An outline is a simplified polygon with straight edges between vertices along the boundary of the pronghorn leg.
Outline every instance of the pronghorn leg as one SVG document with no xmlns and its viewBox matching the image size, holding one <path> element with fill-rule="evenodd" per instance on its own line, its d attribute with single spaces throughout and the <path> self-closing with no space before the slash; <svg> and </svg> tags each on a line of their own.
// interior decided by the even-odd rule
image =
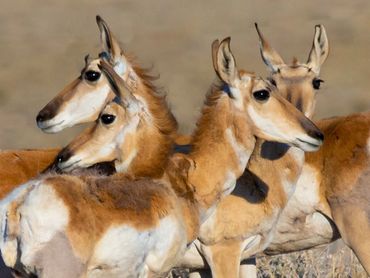
<svg viewBox="0 0 370 278">
<path fill-rule="evenodd" d="M 239 278 L 239 270 L 241 254 L 241 245 L 239 241 L 233 240 L 229 240 L 222 243 L 210 246 L 201 246 L 203 253 L 211 269 L 213 278 Z"/>
<path fill-rule="evenodd" d="M 256 258 L 249 258 L 249 259 L 243 260 L 241 263 L 239 271 L 239 277 L 242 278 L 256 278 L 257 276 Z"/>
<path fill-rule="evenodd" d="M 332 211 L 334 220 L 344 241 L 354 252 L 362 265 L 368 274 L 370 275 L 370 207 L 365 208 L 351 203 L 342 203 L 339 205 L 332 205 Z"/>
</svg>

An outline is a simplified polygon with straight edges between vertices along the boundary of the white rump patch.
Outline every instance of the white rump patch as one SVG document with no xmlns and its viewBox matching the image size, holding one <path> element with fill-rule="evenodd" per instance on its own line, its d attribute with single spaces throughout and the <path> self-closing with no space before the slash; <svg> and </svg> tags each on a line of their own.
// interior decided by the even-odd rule
<svg viewBox="0 0 370 278">
<path fill-rule="evenodd" d="M 88 270 L 88 277 L 142 277 L 148 270 L 158 272 L 167 271 L 165 264 L 168 260 L 173 260 L 178 257 L 184 250 L 186 245 L 185 236 L 185 228 L 179 226 L 178 222 L 171 217 L 166 217 L 160 221 L 159 225 L 149 230 L 139 231 L 134 228 L 127 225 L 123 225 L 110 228 L 104 235 L 96 245 L 93 256 L 89 263 Z M 171 263 L 168 267 L 172 267 Z"/>
<path fill-rule="evenodd" d="M 152 246 L 151 239 L 151 231 L 138 231 L 131 227 L 125 225 L 110 228 L 99 241 L 96 246 L 92 257 L 90 260 L 88 267 L 88 277 L 99 277 L 110 274 L 113 277 L 140 277 L 140 276 L 144 270 L 146 255 Z"/>
<path fill-rule="evenodd" d="M 36 260 L 35 255 L 59 232 L 64 232 L 69 220 L 69 212 L 63 201 L 58 197 L 54 189 L 41 181 L 28 195 L 23 204 L 20 206 L 19 211 L 21 215 L 20 226 L 20 237 L 22 245 L 21 253 L 21 262 L 26 266 L 32 268 L 35 260 Z"/>
</svg>

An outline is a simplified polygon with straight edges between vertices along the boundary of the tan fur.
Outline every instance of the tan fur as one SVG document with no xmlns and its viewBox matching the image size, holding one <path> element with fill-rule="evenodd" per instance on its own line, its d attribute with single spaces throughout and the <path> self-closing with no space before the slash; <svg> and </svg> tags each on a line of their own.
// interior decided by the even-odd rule
<svg viewBox="0 0 370 278">
<path fill-rule="evenodd" d="M 313 165 L 318 169 L 322 166 L 322 183 L 320 184 L 321 202 L 325 204 L 329 203 L 330 207 L 330 215 L 336 224 L 343 239 L 354 251 L 367 272 L 370 273 L 370 261 L 368 255 L 370 251 L 370 241 L 368 236 L 370 233 L 370 194 L 369 181 L 370 175 L 369 166 L 370 162 L 369 157 L 370 119 L 370 113 L 364 113 L 320 121 L 320 126 L 322 126 L 327 136 L 323 149 L 316 157 L 307 156 L 306 163 Z M 320 161 L 324 162 L 320 166 Z"/>
<path fill-rule="evenodd" d="M 224 256 L 229 258 L 233 256 L 239 256 L 221 264 L 211 269 L 214 277 L 226 277 L 224 268 L 237 269 L 240 261 L 264 250 L 272 240 L 275 230 L 275 226 L 289 199 L 294 191 L 294 186 L 298 179 L 304 162 L 302 151 L 280 144 L 258 140 L 254 151 L 249 161 L 248 168 L 239 180 L 236 188 L 230 196 L 226 196 L 218 205 L 214 218 L 201 226 L 200 242 L 208 246 L 228 246 L 227 242 L 238 242 L 240 253 L 234 253 L 234 244 L 230 244 L 230 251 L 223 247 Z M 318 75 L 307 66 L 299 63 L 295 57 L 291 66 L 285 64 L 283 60 L 264 38 L 256 25 L 260 37 L 262 58 L 272 73 L 272 79 L 277 86 L 280 94 L 308 116 L 312 116 L 315 104 L 314 99 L 315 94 L 312 87 L 312 80 Z M 212 251 L 205 254 L 209 264 L 217 264 Z M 243 246 L 245 240 L 256 235 L 260 237 L 247 247 Z M 237 277 L 239 272 L 235 271 L 231 277 Z"/>
<path fill-rule="evenodd" d="M 12 150 L 0 151 L 0 199 L 2 199 L 18 185 L 24 183 L 30 179 L 37 176 L 41 172 L 47 168 L 54 160 L 60 149 L 56 149 L 24 150 Z"/>
<path fill-rule="evenodd" d="M 160 184 L 147 179 L 131 180 L 125 176 L 117 175 L 112 177 L 94 178 L 82 178 L 63 176 L 46 178 L 44 183 L 51 184 L 70 211 L 70 222 L 68 228 L 67 234 L 72 243 L 72 245 L 78 252 L 86 260 L 93 250 L 95 243 L 109 227 L 116 225 L 129 223 L 133 227 L 138 230 L 144 230 L 157 225 L 159 220 L 169 214 L 175 206 L 174 200 L 174 196 L 170 189 Z"/>
<path fill-rule="evenodd" d="M 68 223 L 66 228 L 60 226 L 65 232 L 75 253 L 86 266 L 88 272 L 105 268 L 101 264 L 96 243 L 113 227 L 127 226 L 138 232 L 151 231 L 155 232 L 160 226 L 159 222 L 167 216 L 172 215 L 177 224 L 176 228 L 179 238 L 163 256 L 168 256 L 163 262 L 163 266 L 153 266 L 149 271 L 158 273 L 167 269 L 177 261 L 179 255 L 183 252 L 186 243 L 192 241 L 197 232 L 199 218 L 191 214 L 200 213 L 200 221 L 205 221 L 221 197 L 233 188 L 236 179 L 242 172 L 254 147 L 254 136 L 273 137 L 294 144 L 297 137 L 306 136 L 311 138 L 308 134 L 318 132 L 317 128 L 293 107 L 272 91 L 271 97 L 262 104 L 265 108 L 254 102 L 252 95 L 256 91 L 269 86 L 263 81 L 242 72 L 240 77 L 224 69 L 237 70 L 231 66 L 226 65 L 227 57 L 232 57 L 229 46 L 229 40 L 225 40 L 219 45 L 222 52 L 222 61 L 218 61 L 218 67 L 223 70 L 230 86 L 236 86 L 240 92 L 235 92 L 235 100 L 226 93 L 220 91 L 225 85 L 212 90 L 208 96 L 192 142 L 194 149 L 189 155 L 174 156 L 169 165 L 165 179 L 172 183 L 160 182 L 150 179 L 138 179 L 131 181 L 124 175 L 118 174 L 112 177 L 99 177 L 51 176 L 39 180 L 24 203 L 32 205 L 32 198 L 37 198 L 38 194 L 47 194 L 56 200 L 45 200 L 56 205 L 61 201 L 68 211 Z M 265 114 L 269 119 L 268 127 L 276 121 L 276 116 L 265 112 L 274 106 L 277 111 L 285 111 L 282 115 L 291 118 L 289 126 L 295 133 L 286 139 L 284 126 L 279 126 L 279 130 L 272 133 L 259 122 L 259 118 L 246 112 L 250 106 L 259 106 L 258 113 Z M 113 77 L 119 86 L 122 82 L 118 82 L 118 76 L 111 67 L 108 71 Z M 38 266 L 26 265 L 26 269 L 42 269 L 42 265 Z M 28 225 L 24 228 L 38 224 L 24 218 Z M 53 228 L 61 225 L 56 218 Z M 187 233 L 181 234 L 187 224 Z M 20 229 L 18 237 L 25 236 Z M 63 215 L 63 208 L 56 210 Z M 48 187 L 53 190 L 40 190 Z M 314 142 L 321 143 L 313 137 Z M 158 241 L 167 239 L 159 237 Z M 213 172 L 212 179 L 208 174 Z M 156 252 L 154 249 L 146 252 Z M 100 256 L 107 256 L 104 252 Z M 52 192 L 56 192 L 55 198 Z M 103 63 L 103 68 L 107 65 Z"/>
<path fill-rule="evenodd" d="M 337 229 L 345 242 L 351 247 L 368 273 L 370 273 L 370 261 L 368 255 L 370 251 L 370 243 L 368 235 L 370 234 L 370 219 L 369 214 L 370 192 L 368 184 L 369 176 L 369 152 L 368 145 L 370 122 L 370 114 L 369 112 L 341 117 L 337 117 L 316 121 L 325 136 L 324 144 L 318 152 L 306 154 L 305 165 L 315 170 L 317 177 L 312 177 L 313 189 L 317 188 L 318 196 L 318 201 L 310 210 L 306 210 L 293 216 L 302 220 L 289 223 L 290 227 L 285 233 L 294 231 L 297 235 L 291 238 L 290 242 L 279 241 L 279 234 L 273 244 L 265 251 L 272 253 L 295 251 L 330 242 L 338 237 Z M 273 77 L 281 91 L 292 98 L 293 103 L 297 104 L 297 99 L 302 99 L 303 102 L 313 100 L 311 111 L 311 115 L 315 105 L 315 93 L 307 89 L 312 78 L 312 72 L 305 73 L 304 67 L 299 67 L 295 69 L 282 70 L 280 75 L 275 73 Z M 321 52 L 322 57 L 320 63 L 324 61 L 328 53 L 328 48 Z M 315 36 L 325 34 L 325 30 L 321 27 L 321 33 L 316 32 Z M 320 222 L 312 221 L 313 217 L 322 217 Z M 293 207 L 288 204 L 286 216 Z M 327 42 L 326 35 L 322 40 Z M 312 61 L 311 51 L 309 61 Z M 292 78 L 294 82 L 289 82 Z"/>
</svg>

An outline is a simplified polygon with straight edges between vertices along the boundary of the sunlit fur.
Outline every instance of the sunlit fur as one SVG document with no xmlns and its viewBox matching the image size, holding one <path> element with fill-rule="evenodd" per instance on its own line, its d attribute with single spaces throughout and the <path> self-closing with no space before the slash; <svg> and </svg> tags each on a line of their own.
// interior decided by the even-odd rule
<svg viewBox="0 0 370 278">
<path fill-rule="evenodd" d="M 370 234 L 369 206 L 370 198 L 370 191 L 368 185 L 369 162 L 368 155 L 369 125 L 370 117 L 369 113 L 364 113 L 340 117 L 336 117 L 317 121 L 317 124 L 323 132 L 325 136 L 324 144 L 317 153 L 307 153 L 300 178 L 297 183 L 297 188 L 278 222 L 277 231 L 271 244 L 265 252 L 272 254 L 295 251 L 309 248 L 330 242 L 341 236 L 345 242 L 353 250 L 368 273 L 370 273 L 370 262 L 368 254 L 370 253 L 370 240 L 365 235 Z M 327 57 L 329 51 L 328 40 L 323 25 L 316 25 L 315 30 L 314 43 L 306 65 L 297 62 L 291 66 L 283 65 L 279 66 L 281 72 L 272 72 L 272 77 L 283 94 L 287 97 L 300 109 L 307 109 L 306 115 L 311 116 L 315 108 L 316 94 L 312 87 L 312 78 L 317 78 L 322 64 Z"/>
<path fill-rule="evenodd" d="M 8 193 L 14 189 L 14 187 L 27 181 L 32 178 L 36 177 L 39 173 L 46 169 L 53 161 L 60 150 L 61 149 L 55 149 L 33 150 L 8 150 L 0 151 L 0 199 L 4 198 Z"/>
<path fill-rule="evenodd" d="M 175 119 L 168 106 L 165 93 L 155 86 L 154 82 L 157 78 L 151 74 L 149 70 L 142 68 L 136 61 L 135 56 L 127 54 L 120 50 L 119 55 L 123 61 L 126 61 L 128 70 L 124 75 L 135 95 L 142 101 L 147 112 L 148 116 L 153 115 L 153 124 L 160 127 L 159 132 L 174 139 L 177 143 L 177 138 L 179 138 L 179 144 L 188 143 L 189 137 L 176 134 L 177 124 Z M 16 186 L 36 176 L 54 161 L 56 156 L 61 149 L 54 149 L 22 150 L 12 150 L 0 152 L 0 160 L 2 164 L 0 174 L 4 176 L 0 181 L 0 196 L 3 196 L 10 191 Z M 114 94 L 111 92 L 107 83 L 94 85 L 88 84 L 79 78 L 77 78 L 63 89 L 43 110 L 48 110 L 48 113 L 55 115 L 62 113 L 64 108 L 68 105 L 73 105 L 76 100 L 80 99 L 82 107 L 87 107 L 90 115 L 87 115 L 83 122 L 96 120 L 107 102 L 113 98 Z M 98 93 L 106 85 L 108 93 L 98 106 L 88 101 L 97 97 L 100 99 Z M 100 59 L 88 60 L 84 70 L 91 69 L 98 70 L 97 64 Z M 82 110 L 74 108 L 74 112 L 68 113 L 68 117 L 77 117 L 76 112 Z M 73 120 L 73 125 L 81 123 Z M 115 41 L 117 48 L 119 43 Z M 102 47 L 104 50 L 104 42 Z M 87 100 L 84 96 L 88 96 Z"/>
<path fill-rule="evenodd" d="M 177 128 L 177 123 L 169 109 L 165 96 L 155 91 L 155 87 L 152 83 L 149 75 L 143 74 L 141 79 L 146 88 L 151 88 L 149 93 L 146 89 L 142 94 L 145 98 L 145 108 L 141 101 L 137 99 L 134 109 L 138 110 L 129 113 L 120 105 L 113 102 L 100 113 L 116 115 L 116 119 L 113 125 L 104 126 L 98 119 L 94 126 L 87 129 L 74 140 L 64 148 L 64 152 L 71 153 L 71 157 L 66 161 L 58 166 L 63 168 L 73 163 L 73 168 L 79 167 L 88 167 L 96 163 L 103 161 L 115 161 L 117 167 L 128 163 L 122 171 L 134 176 L 161 177 L 165 168 L 168 156 L 172 151 L 175 136 Z M 118 132 L 123 129 L 126 130 L 125 134 L 125 138 L 118 138 Z M 107 143 L 111 144 L 115 143 L 118 146 L 108 147 Z M 126 160 L 131 154 L 130 162 Z M 117 139 L 122 142 L 116 142 Z"/>
<path fill-rule="evenodd" d="M 318 152 L 306 154 L 306 158 L 294 192 L 278 220 L 273 237 L 265 252 L 269 254 L 276 254 L 302 250 L 333 241 L 341 235 L 344 240 L 353 250 L 369 274 L 369 258 L 370 242 L 367 236 L 370 232 L 369 215 L 370 192 L 367 185 L 369 169 L 369 113 L 364 113 L 321 120 L 316 123 L 323 132 L 325 136 L 324 144 Z M 281 63 L 269 65 L 273 80 L 277 85 L 279 92 L 300 109 L 308 116 L 312 116 L 315 106 L 317 93 L 312 86 L 312 79 L 319 76 L 309 68 L 314 64 L 302 64 L 295 60 L 292 65 L 286 65 L 280 57 L 276 58 L 277 53 L 273 50 L 272 56 Z M 230 258 L 230 254 L 239 254 L 240 244 L 235 247 L 235 241 L 218 245 L 218 249 L 227 254 L 228 262 L 236 261 Z M 237 217 L 242 222 L 240 206 L 231 196 L 220 202 L 220 206 L 229 199 L 229 207 Z M 259 183 L 259 193 L 254 192 L 256 196 L 265 196 L 264 190 L 268 190 L 267 194 L 275 195 L 270 191 L 271 187 L 265 188 Z M 265 167 L 260 171 L 265 180 L 273 167 Z M 321 44 L 324 48 L 323 53 L 328 54 L 327 38 L 322 38 Z M 322 32 L 323 26 L 315 26 L 315 38 L 318 31 Z M 324 59 L 315 65 L 315 69 L 319 71 Z M 235 271 L 230 262 L 227 268 Z M 244 277 L 245 272 L 242 267 L 240 275 Z M 235 227 L 232 221 L 228 223 L 231 227 Z M 218 260 L 222 264 L 223 256 Z M 248 201 L 256 202 L 256 198 Z M 254 161 L 252 155 L 250 164 Z M 240 192 L 234 193 L 240 196 Z"/>
<path fill-rule="evenodd" d="M 300 215 L 288 219 L 290 223 L 277 222 L 282 218 L 286 218 L 289 213 L 303 212 L 298 199 L 297 208 L 291 207 L 288 201 L 291 197 L 295 199 L 295 186 L 300 176 L 304 162 L 304 155 L 301 150 L 277 143 L 257 140 L 255 149 L 250 159 L 247 169 L 239 180 L 235 189 L 230 196 L 225 197 L 217 206 L 215 216 L 211 218 L 201 226 L 200 243 L 196 243 L 212 269 L 213 277 L 236 277 L 240 275 L 244 277 L 246 269 L 239 268 L 240 261 L 261 252 L 271 243 L 280 239 L 274 238 L 276 228 L 282 232 L 278 248 L 289 248 L 292 244 L 286 234 L 288 229 L 298 237 L 304 237 L 301 230 L 297 230 L 296 219 L 300 219 Z M 310 118 L 313 114 L 316 93 L 312 85 L 312 80 L 317 77 L 321 65 L 326 59 L 321 60 L 316 64 L 302 64 L 295 58 L 291 65 L 287 65 L 277 52 L 272 48 L 259 31 L 261 43 L 261 54 L 264 61 L 271 71 L 271 82 L 277 85 L 280 94 Z M 333 236 L 331 228 L 325 227 L 326 218 L 319 219 L 315 217 L 315 224 L 324 224 L 324 227 L 320 227 L 316 235 L 320 235 L 324 232 L 329 231 L 329 238 Z M 192 265 L 191 261 L 199 262 L 194 255 L 189 257 L 189 265 L 183 260 L 184 266 L 199 268 L 203 265 Z M 322 52 L 328 53 L 328 44 L 322 44 Z M 304 201 L 309 202 L 309 195 L 300 196 Z M 328 42 L 326 37 L 321 37 L 322 41 Z M 315 72 L 309 68 L 315 66 Z M 319 32 L 316 26 L 315 33 Z M 322 237 L 327 240 L 327 235 Z M 304 224 L 305 220 L 299 222 Z"/>
<path fill-rule="evenodd" d="M 256 82 L 252 75 L 241 85 L 244 110 L 239 108 L 238 101 L 230 97 L 226 92 L 214 91 L 208 96 L 193 139 L 194 150 L 187 155 L 176 154 L 171 159 L 163 180 L 141 179 L 132 180 L 120 174 L 110 177 L 45 176 L 26 184 L 13 194 L 13 201 L 2 203 L 2 249 L 7 263 L 28 273 L 33 272 L 42 277 L 50 272 L 62 277 L 71 265 L 76 269 L 76 276 L 91 277 L 106 275 L 118 277 L 158 274 L 168 271 L 179 259 L 185 250 L 187 244 L 195 239 L 199 221 L 204 221 L 212 214 L 214 206 L 235 184 L 235 180 L 242 172 L 254 147 L 255 138 L 258 128 L 246 112 L 254 87 L 256 83 L 262 87 L 263 80 Z M 295 136 L 302 136 L 314 132 L 319 132 L 317 128 L 277 95 L 273 95 L 274 105 L 283 107 L 292 113 L 287 113 L 292 119 L 290 128 L 297 130 Z M 222 51 L 227 51 L 228 41 L 221 42 Z M 50 262 L 49 257 L 54 258 L 55 264 Z M 270 121 L 275 122 L 277 117 L 271 117 Z M 267 132 L 259 130 L 259 135 Z M 246 75 L 239 73 L 242 79 Z M 293 143 L 296 137 L 289 139 Z M 70 254 L 66 259 L 63 254 Z M 213 173 L 211 179 L 209 173 Z M 52 219 L 51 223 L 46 219 Z"/>
</svg>

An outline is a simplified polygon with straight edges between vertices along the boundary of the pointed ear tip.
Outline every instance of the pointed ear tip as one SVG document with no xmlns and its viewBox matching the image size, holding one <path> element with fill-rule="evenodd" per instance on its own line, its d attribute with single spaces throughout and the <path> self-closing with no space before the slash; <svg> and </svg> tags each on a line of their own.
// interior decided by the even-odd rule
<svg viewBox="0 0 370 278">
<path fill-rule="evenodd" d="M 99 27 L 100 27 L 100 24 L 101 26 L 104 22 L 104 21 L 101 17 L 100 15 L 96 15 L 96 22 Z"/>
<path fill-rule="evenodd" d="M 226 47 L 230 48 L 231 37 L 230 36 L 225 38 L 220 42 L 220 46 L 222 47 Z"/>
</svg>

